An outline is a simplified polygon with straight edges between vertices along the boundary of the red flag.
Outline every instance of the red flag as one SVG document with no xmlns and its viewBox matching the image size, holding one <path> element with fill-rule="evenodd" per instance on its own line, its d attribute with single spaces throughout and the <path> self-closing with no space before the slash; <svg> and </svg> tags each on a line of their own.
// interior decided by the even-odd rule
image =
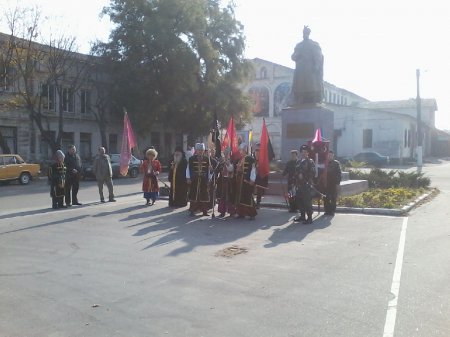
<svg viewBox="0 0 450 337">
<path fill-rule="evenodd" d="M 120 159 L 120 173 L 122 176 L 126 176 L 128 172 L 129 166 L 129 161 L 130 163 L 132 153 L 131 152 L 132 148 L 136 147 L 137 143 L 135 138 L 127 112 L 125 110 L 124 119 L 124 124 L 122 142 L 121 152 Z"/>
<path fill-rule="evenodd" d="M 258 162 L 258 175 L 263 178 L 268 176 L 270 171 L 269 164 L 269 147 L 268 149 L 269 142 L 269 138 L 267 128 L 265 123 L 265 119 L 263 119 L 263 123 L 260 141 L 259 159 Z"/>
<path fill-rule="evenodd" d="M 231 153 L 231 157 L 234 159 L 238 157 L 239 157 L 238 141 L 235 127 L 233 117 L 231 117 L 229 122 L 228 125 L 227 132 L 222 143 L 222 152 L 225 148 L 230 147 Z"/>
</svg>

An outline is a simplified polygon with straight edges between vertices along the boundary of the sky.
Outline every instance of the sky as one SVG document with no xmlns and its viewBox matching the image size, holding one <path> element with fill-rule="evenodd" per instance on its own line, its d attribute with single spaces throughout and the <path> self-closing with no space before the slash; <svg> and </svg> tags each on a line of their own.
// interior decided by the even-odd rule
<svg viewBox="0 0 450 337">
<path fill-rule="evenodd" d="M 275 0 L 235 0 L 237 18 L 244 26 L 247 46 L 245 56 L 249 58 L 260 58 L 294 68 L 294 62 L 289 59 L 296 44 L 302 40 L 303 25 L 308 25 L 311 29 L 310 38 L 320 43 L 325 59 L 324 68 L 324 80 L 373 101 L 407 99 L 416 97 L 416 69 L 420 69 L 420 90 L 422 98 L 433 98 L 437 99 L 436 128 L 450 130 L 450 89 L 448 85 L 450 78 L 450 44 L 448 40 L 450 33 L 450 0 L 379 0 L 375 1 L 351 0 Z M 16 6 L 39 6 L 46 19 L 42 24 L 44 33 L 72 35 L 77 37 L 80 52 L 89 52 L 90 43 L 98 39 L 107 40 L 112 26 L 107 17 L 100 18 L 99 14 L 104 6 L 109 5 L 109 0 L 20 0 L 0 0 L 0 13 Z M 0 31 L 7 32 L 4 20 L 0 24 Z"/>
</svg>

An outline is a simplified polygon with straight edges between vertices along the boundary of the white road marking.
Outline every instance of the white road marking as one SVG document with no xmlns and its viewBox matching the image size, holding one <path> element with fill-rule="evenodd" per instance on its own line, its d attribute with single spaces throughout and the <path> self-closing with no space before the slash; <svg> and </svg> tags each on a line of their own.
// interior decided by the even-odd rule
<svg viewBox="0 0 450 337">
<path fill-rule="evenodd" d="M 388 305 L 384 330 L 383 337 L 393 337 L 395 328 L 396 318 L 401 276 L 405 246 L 407 225 L 408 219 L 406 216 L 403 220 L 400 236 L 395 266 L 391 287 L 391 293 L 393 297 L 388 303 Z"/>
</svg>

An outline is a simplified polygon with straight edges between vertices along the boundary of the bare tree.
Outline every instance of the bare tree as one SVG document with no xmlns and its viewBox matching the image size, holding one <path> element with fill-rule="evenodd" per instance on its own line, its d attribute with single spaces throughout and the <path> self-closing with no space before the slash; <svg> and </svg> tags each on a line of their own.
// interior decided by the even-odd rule
<svg viewBox="0 0 450 337">
<path fill-rule="evenodd" d="M 64 130 L 64 112 L 74 112 L 74 104 L 75 94 L 86 82 L 88 74 L 88 60 L 86 56 L 76 53 L 77 48 L 75 38 L 62 36 L 57 38 L 51 37 L 46 41 L 38 41 L 41 15 L 38 9 L 16 9 L 6 15 L 10 31 L 10 43 L 12 50 L 11 64 L 17 70 L 17 92 L 28 112 L 31 120 L 38 128 L 44 141 L 48 143 L 53 152 L 61 147 Z M 51 123 L 52 121 L 57 123 L 57 130 L 52 130 Z"/>
</svg>

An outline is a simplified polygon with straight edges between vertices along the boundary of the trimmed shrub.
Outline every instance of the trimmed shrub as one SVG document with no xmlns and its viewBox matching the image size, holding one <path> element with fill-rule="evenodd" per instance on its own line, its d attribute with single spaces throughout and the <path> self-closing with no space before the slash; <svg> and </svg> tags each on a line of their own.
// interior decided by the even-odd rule
<svg viewBox="0 0 450 337">
<path fill-rule="evenodd" d="M 383 189 L 392 188 L 425 188 L 430 186 L 431 180 L 427 177 L 425 177 L 423 172 L 408 172 L 393 170 L 386 171 L 378 168 L 370 169 L 370 172 L 364 172 L 357 170 L 351 170 L 349 173 L 350 179 L 363 180 L 367 180 L 370 188 L 379 188 Z"/>
</svg>

